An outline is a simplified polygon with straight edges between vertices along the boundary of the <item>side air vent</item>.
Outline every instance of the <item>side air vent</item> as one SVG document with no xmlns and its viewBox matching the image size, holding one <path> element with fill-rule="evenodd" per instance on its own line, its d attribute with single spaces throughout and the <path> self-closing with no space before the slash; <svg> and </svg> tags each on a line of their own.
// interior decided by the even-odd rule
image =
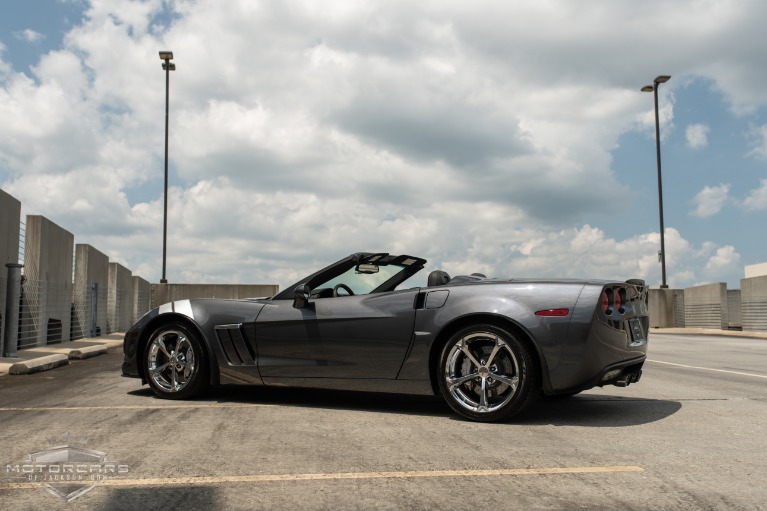
<svg viewBox="0 0 767 511">
<path fill-rule="evenodd" d="M 234 365 L 255 365 L 255 361 L 256 355 L 250 346 L 243 334 L 243 324 L 233 324 L 231 325 L 220 325 L 215 327 L 215 331 L 220 345 L 229 364 Z"/>
</svg>

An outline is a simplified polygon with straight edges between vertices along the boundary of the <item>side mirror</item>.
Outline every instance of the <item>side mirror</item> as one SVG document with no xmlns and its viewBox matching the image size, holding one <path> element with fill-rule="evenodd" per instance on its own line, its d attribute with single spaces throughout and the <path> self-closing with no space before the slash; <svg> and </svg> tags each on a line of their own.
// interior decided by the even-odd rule
<svg viewBox="0 0 767 511">
<path fill-rule="evenodd" d="M 293 307 L 297 309 L 301 309 L 308 306 L 311 294 L 311 288 L 306 284 L 299 284 L 294 291 L 294 300 Z"/>
</svg>

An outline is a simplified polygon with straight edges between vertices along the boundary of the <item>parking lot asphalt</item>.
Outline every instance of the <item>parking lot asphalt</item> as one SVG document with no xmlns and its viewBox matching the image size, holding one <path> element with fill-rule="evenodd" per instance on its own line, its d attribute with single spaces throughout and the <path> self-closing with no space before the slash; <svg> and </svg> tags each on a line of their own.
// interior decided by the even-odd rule
<svg viewBox="0 0 767 511">
<path fill-rule="evenodd" d="M 767 491 L 767 343 L 762 339 L 653 332 L 644 376 L 636 386 L 595 389 L 569 399 L 541 399 L 529 411 L 506 424 L 479 424 L 461 420 L 438 398 L 361 393 L 251 387 L 222 387 L 195 401 L 164 401 L 155 398 L 139 381 L 120 377 L 121 351 L 117 345 L 106 354 L 43 373 L 0 376 L 0 501 L 16 509 L 441 509 L 460 507 L 484 507 L 534 509 L 765 509 Z M 102 453 L 125 472 L 107 476 L 69 503 L 23 471 L 33 455 L 65 440 Z"/>
</svg>

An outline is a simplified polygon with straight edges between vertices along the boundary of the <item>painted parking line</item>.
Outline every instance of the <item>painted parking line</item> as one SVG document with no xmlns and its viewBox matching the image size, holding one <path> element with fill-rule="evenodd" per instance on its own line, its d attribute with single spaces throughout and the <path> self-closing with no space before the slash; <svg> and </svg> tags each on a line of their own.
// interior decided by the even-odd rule
<svg viewBox="0 0 767 511">
<path fill-rule="evenodd" d="M 134 409 L 138 410 L 169 409 L 211 409 L 234 408 L 252 408 L 271 407 L 277 405 L 263 404 L 247 404 L 243 403 L 237 404 L 225 404 L 194 404 L 172 405 L 130 405 L 98 406 L 75 406 L 69 407 L 65 406 L 47 407 L 0 407 L 0 412 L 9 411 L 83 411 L 106 410 L 130 410 Z"/>
<path fill-rule="evenodd" d="M 394 479 L 470 477 L 509 476 L 619 473 L 632 472 L 641 472 L 645 470 L 638 466 L 605 466 L 603 467 L 564 467 L 517 469 L 461 470 L 374 472 L 282 474 L 249 475 L 235 476 L 205 476 L 137 479 L 109 479 L 98 482 L 98 486 L 117 487 L 180 486 L 209 485 L 235 483 L 281 482 L 316 481 Z M 23 489 L 40 488 L 40 482 L 20 482 L 18 483 L 0 483 L 0 489 Z"/>
<path fill-rule="evenodd" d="M 654 363 L 668 365 L 685 368 L 702 370 L 725 373 L 738 375 L 749 376 L 759 378 L 767 379 L 767 375 L 761 375 L 750 373 L 727 370 L 718 369 L 703 367 L 686 365 L 675 363 L 660 361 L 651 359 L 647 359 L 647 362 L 652 362 Z"/>
</svg>

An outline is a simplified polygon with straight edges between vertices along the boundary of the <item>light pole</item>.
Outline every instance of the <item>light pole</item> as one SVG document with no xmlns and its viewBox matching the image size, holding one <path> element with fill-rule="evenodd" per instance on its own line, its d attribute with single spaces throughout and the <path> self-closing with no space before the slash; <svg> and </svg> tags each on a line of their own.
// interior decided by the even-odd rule
<svg viewBox="0 0 767 511">
<path fill-rule="evenodd" d="M 162 277 L 159 283 L 167 283 L 166 273 L 167 237 L 167 214 L 168 192 L 168 137 L 169 115 L 169 75 L 170 71 L 175 71 L 176 67 L 175 63 L 170 62 L 173 58 L 173 51 L 159 51 L 159 58 L 164 61 L 162 67 L 166 73 L 166 92 L 165 115 L 165 152 L 164 175 L 164 203 L 163 226 L 163 250 Z"/>
<path fill-rule="evenodd" d="M 655 129 L 656 127 L 656 149 L 657 167 L 658 185 L 659 207 L 660 229 L 660 236 L 661 246 L 660 253 L 662 277 L 662 281 L 661 288 L 668 288 L 666 276 L 665 251 L 665 241 L 664 224 L 663 205 L 662 188 L 661 165 L 660 139 L 659 126 L 658 95 L 658 85 L 666 82 L 672 77 L 668 75 L 660 75 L 655 78 L 652 85 L 647 85 L 641 88 L 641 92 L 654 92 Z"/>
</svg>

